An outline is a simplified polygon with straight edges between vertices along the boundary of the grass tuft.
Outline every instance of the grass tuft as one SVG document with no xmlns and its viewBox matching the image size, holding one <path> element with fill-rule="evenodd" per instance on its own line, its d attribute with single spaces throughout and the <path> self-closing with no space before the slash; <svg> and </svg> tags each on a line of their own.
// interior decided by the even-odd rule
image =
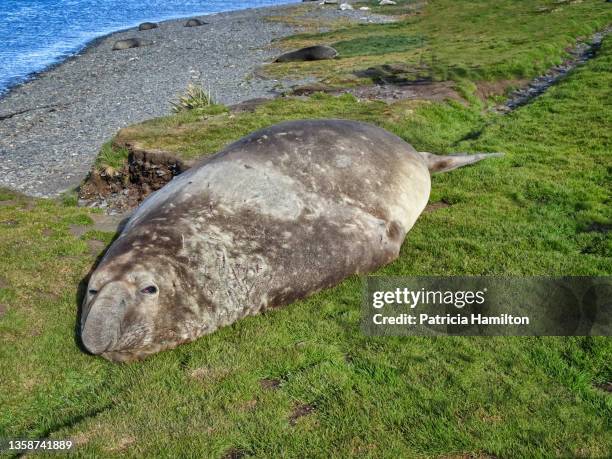
<svg viewBox="0 0 612 459">
<path fill-rule="evenodd" d="M 127 160 L 129 153 L 128 148 L 117 147 L 111 140 L 103 145 L 96 159 L 95 166 L 98 170 L 103 171 L 108 175 L 112 176 L 123 167 Z"/>
<path fill-rule="evenodd" d="M 206 90 L 202 85 L 191 83 L 190 82 L 184 94 L 178 97 L 178 100 L 171 102 L 173 112 L 177 113 L 182 111 L 206 108 L 214 104 L 210 87 Z"/>
</svg>

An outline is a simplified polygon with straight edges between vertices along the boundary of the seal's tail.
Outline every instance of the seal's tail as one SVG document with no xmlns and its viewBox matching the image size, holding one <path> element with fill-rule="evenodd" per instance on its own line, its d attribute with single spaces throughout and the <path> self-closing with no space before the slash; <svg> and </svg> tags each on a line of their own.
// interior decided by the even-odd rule
<svg viewBox="0 0 612 459">
<path fill-rule="evenodd" d="M 457 168 L 472 164 L 487 158 L 503 156 L 503 153 L 480 153 L 468 155 L 464 154 L 455 154 L 443 156 L 425 152 L 419 152 L 426 162 L 428 166 L 430 173 L 446 172 Z"/>
</svg>

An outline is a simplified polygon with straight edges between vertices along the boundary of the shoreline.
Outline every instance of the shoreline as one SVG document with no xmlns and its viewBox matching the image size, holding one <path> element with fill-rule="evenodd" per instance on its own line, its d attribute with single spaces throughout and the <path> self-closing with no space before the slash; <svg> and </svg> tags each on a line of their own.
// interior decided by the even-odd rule
<svg viewBox="0 0 612 459">
<path fill-rule="evenodd" d="M 131 31 L 138 32 L 137 29 L 140 23 L 145 22 L 154 22 L 158 24 L 184 21 L 192 17 L 199 18 L 222 14 L 229 14 L 241 11 L 246 11 L 264 9 L 284 8 L 299 5 L 298 0 L 291 3 L 284 3 L 276 5 L 228 10 L 215 12 L 196 12 L 188 16 L 174 16 L 163 19 L 149 19 L 144 21 L 140 21 L 130 26 L 125 26 L 109 32 L 101 32 L 100 35 L 90 39 L 79 45 L 71 52 L 63 57 L 58 57 L 56 61 L 48 64 L 39 70 L 30 72 L 22 77 L 18 82 L 8 85 L 0 94 L 0 104 L 4 98 L 8 97 L 13 90 L 21 86 L 38 78 L 71 60 L 77 58 L 84 53 L 91 47 L 95 47 L 100 42 L 114 35 Z"/>
<path fill-rule="evenodd" d="M 134 123 L 169 114 L 171 110 L 170 102 L 183 93 L 189 83 L 196 82 L 210 85 L 221 103 L 231 104 L 258 97 L 271 97 L 281 89 L 304 81 L 287 81 L 265 80 L 253 76 L 253 72 L 279 52 L 272 41 L 296 33 L 296 27 L 266 19 L 303 3 L 286 3 L 281 5 L 258 7 L 171 19 L 158 22 L 159 28 L 140 32 L 134 27 L 121 29 L 92 39 L 78 52 L 29 76 L 27 80 L 12 87 L 0 96 L 0 185 L 35 197 L 55 197 L 78 186 L 89 171 L 101 146 L 121 128 Z M 136 37 L 145 40 L 145 46 L 119 51 L 110 50 L 115 40 Z M 184 21 L 189 18 L 198 18 L 210 23 L 199 27 L 185 28 Z"/>
</svg>

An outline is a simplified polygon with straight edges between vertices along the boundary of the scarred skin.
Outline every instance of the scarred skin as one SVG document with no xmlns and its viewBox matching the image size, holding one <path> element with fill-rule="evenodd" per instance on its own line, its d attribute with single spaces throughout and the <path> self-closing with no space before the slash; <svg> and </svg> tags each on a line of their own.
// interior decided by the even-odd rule
<svg viewBox="0 0 612 459">
<path fill-rule="evenodd" d="M 369 124 L 339 120 L 285 122 L 246 136 L 214 156 L 206 158 L 156 192 L 136 210 L 91 277 L 82 310 L 81 337 L 86 349 L 113 361 L 132 361 L 195 339 L 243 317 L 287 304 L 330 286 L 355 273 L 367 273 L 396 259 L 406 234 L 425 207 L 430 193 L 430 170 L 440 165 L 396 136 Z"/>
</svg>

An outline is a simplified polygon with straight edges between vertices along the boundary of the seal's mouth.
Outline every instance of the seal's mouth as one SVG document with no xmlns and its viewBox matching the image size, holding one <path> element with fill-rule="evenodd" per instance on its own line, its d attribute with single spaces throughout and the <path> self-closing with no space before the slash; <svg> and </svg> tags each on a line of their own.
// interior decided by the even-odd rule
<svg viewBox="0 0 612 459">
<path fill-rule="evenodd" d="M 100 355 L 108 351 L 114 347 L 117 341 L 117 334 L 109 330 L 101 324 L 89 320 L 81 327 L 81 341 L 85 348 L 93 355 Z"/>
<path fill-rule="evenodd" d="M 114 349 L 108 350 L 100 354 L 100 356 L 110 361 L 120 363 L 127 363 L 142 360 L 151 355 L 154 354 L 167 347 L 168 346 L 156 345 L 150 345 L 142 347 L 129 349 Z"/>
<path fill-rule="evenodd" d="M 126 335 L 137 341 L 130 341 L 129 346 L 126 342 L 126 337 L 121 337 L 117 343 L 105 351 L 98 355 L 110 361 L 120 363 L 127 363 L 142 360 L 163 350 L 167 350 L 172 349 L 182 344 L 192 341 L 196 337 L 184 338 L 178 339 L 175 334 L 172 339 L 152 339 L 145 331 L 145 335 L 133 334 Z"/>
</svg>

